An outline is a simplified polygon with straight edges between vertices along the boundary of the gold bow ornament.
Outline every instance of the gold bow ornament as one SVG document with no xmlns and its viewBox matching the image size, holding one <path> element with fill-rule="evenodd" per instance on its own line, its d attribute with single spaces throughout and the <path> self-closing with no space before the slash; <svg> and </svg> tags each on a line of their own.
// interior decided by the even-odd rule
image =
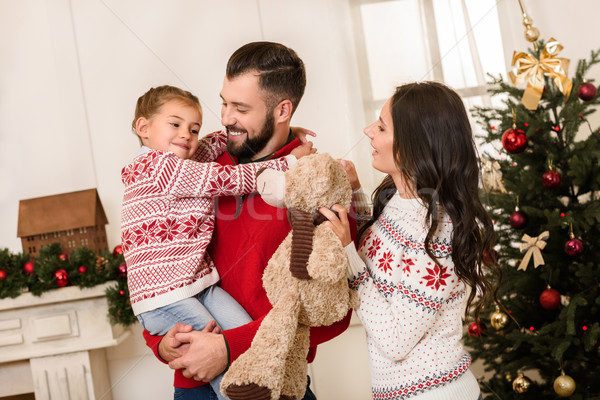
<svg viewBox="0 0 600 400">
<path fill-rule="evenodd" d="M 506 194 L 507 192 L 502 182 L 502 173 L 500 170 L 500 166 L 498 162 L 489 160 L 482 158 L 481 160 L 483 164 L 482 179 L 482 184 L 485 191 L 489 193 L 493 193 Z"/>
<path fill-rule="evenodd" d="M 572 88 L 572 82 L 566 75 L 570 60 L 565 58 L 560 58 L 556 55 L 564 48 L 556 39 L 552 38 L 545 44 L 539 60 L 529 54 L 522 52 L 514 52 L 512 62 L 513 70 L 508 73 L 510 79 L 513 85 L 517 85 L 523 82 L 527 81 L 528 83 L 522 98 L 522 102 L 527 109 L 532 110 L 537 109 L 544 87 L 544 75 L 554 79 L 555 83 L 566 99 L 568 98 Z"/>
<path fill-rule="evenodd" d="M 520 247 L 520 251 L 522 254 L 525 250 L 526 253 L 521 262 L 517 270 L 526 270 L 530 260 L 533 254 L 534 268 L 536 268 L 540 265 L 544 265 L 544 261 L 542 255 L 541 250 L 543 250 L 547 243 L 543 240 L 547 240 L 549 237 L 549 231 L 544 231 L 538 236 L 533 238 L 526 234 L 523 235 L 522 239 L 523 243 L 521 243 Z"/>
</svg>

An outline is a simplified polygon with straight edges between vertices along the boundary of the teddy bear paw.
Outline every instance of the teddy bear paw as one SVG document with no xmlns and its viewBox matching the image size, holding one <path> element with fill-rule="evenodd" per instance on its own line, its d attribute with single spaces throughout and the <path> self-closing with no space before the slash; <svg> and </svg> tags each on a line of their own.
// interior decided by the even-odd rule
<svg viewBox="0 0 600 400">
<path fill-rule="evenodd" d="M 239 385 L 232 384 L 227 387 L 226 392 L 227 396 L 232 400 L 271 400 L 271 390 L 266 387 L 260 386 L 254 383 L 249 383 L 251 384 Z"/>
</svg>

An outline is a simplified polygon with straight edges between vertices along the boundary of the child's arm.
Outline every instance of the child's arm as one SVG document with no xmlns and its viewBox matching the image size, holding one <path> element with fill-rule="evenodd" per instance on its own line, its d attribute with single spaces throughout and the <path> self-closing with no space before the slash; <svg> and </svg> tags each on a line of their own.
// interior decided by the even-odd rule
<svg viewBox="0 0 600 400">
<path fill-rule="evenodd" d="M 192 160 L 200 162 L 211 162 L 216 160 L 222 153 L 226 151 L 227 143 L 227 135 L 225 131 L 216 131 L 218 132 L 213 132 L 206 135 L 199 140 L 199 148 L 191 158 Z"/>
<path fill-rule="evenodd" d="M 198 197 L 231 196 L 251 193 L 256 191 L 256 172 L 263 168 L 267 168 L 284 171 L 290 168 L 296 161 L 296 156 L 290 155 L 269 161 L 231 166 L 225 166 L 215 163 L 202 163 L 190 160 L 183 160 L 171 153 L 163 153 L 150 177 L 165 193 L 178 197 Z"/>
</svg>

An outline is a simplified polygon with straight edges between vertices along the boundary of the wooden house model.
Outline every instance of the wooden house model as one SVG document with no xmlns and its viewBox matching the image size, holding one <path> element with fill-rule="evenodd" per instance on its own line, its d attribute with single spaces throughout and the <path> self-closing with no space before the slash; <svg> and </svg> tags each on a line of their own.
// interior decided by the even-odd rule
<svg viewBox="0 0 600 400">
<path fill-rule="evenodd" d="M 105 226 L 108 222 L 96 189 L 85 190 L 43 197 L 21 200 L 19 204 L 18 229 L 17 235 L 22 241 L 23 252 L 36 257 L 42 246 L 59 242 L 64 253 L 68 253 L 80 247 L 86 247 L 97 253 L 108 249 L 107 239 Z"/>
</svg>

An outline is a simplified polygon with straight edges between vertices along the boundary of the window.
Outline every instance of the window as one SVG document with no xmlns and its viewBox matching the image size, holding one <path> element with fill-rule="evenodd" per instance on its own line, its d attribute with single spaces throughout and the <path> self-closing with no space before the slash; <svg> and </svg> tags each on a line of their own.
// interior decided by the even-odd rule
<svg viewBox="0 0 600 400">
<path fill-rule="evenodd" d="M 370 122 L 376 119 L 383 104 L 393 93 L 394 87 L 406 82 L 428 80 L 435 80 L 444 82 L 454 88 L 462 97 L 468 110 L 476 105 L 492 106 L 490 97 L 486 93 L 487 72 L 496 75 L 505 72 L 506 68 L 501 39 L 496 0 L 354 0 L 353 14 L 364 101 L 366 120 Z"/>
</svg>

